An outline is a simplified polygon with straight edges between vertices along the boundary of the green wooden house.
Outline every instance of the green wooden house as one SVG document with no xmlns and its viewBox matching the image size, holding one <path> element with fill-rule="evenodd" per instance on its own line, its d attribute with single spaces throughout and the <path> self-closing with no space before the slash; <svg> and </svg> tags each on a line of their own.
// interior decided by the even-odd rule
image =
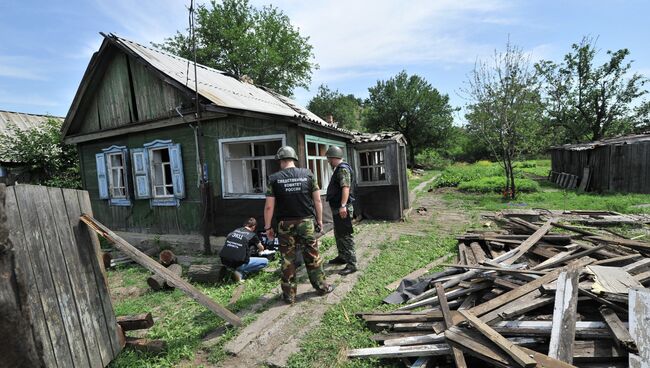
<svg viewBox="0 0 650 368">
<path fill-rule="evenodd" d="M 404 140 L 400 134 L 359 135 L 328 123 L 291 100 L 270 90 L 209 67 L 198 65 L 195 79 L 194 66 L 188 60 L 109 34 L 90 61 L 62 128 L 65 141 L 79 147 L 83 187 L 89 191 L 95 216 L 110 228 L 123 231 L 169 234 L 200 233 L 207 225 L 212 233 L 224 235 L 252 215 L 261 221 L 267 177 L 280 168 L 273 155 L 281 145 L 290 145 L 296 148 L 300 158 L 299 166 L 311 168 L 325 194 L 331 172 L 324 154 L 329 145 L 339 145 L 356 168 L 360 186 L 366 192 L 358 205 L 362 209 L 365 203 L 377 202 L 362 213 L 371 218 L 399 219 L 408 205 Z M 378 205 L 388 197 L 393 198 L 387 207 Z M 324 220 L 332 220 L 328 209 Z"/>
</svg>

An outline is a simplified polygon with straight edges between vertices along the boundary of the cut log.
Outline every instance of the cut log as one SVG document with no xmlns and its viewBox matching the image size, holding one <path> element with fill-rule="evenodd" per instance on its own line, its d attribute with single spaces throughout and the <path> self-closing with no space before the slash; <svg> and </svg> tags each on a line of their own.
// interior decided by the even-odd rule
<svg viewBox="0 0 650 368">
<path fill-rule="evenodd" d="M 187 273 L 188 279 L 194 282 L 205 283 L 216 283 L 221 282 L 225 274 L 226 268 L 218 262 L 214 264 L 194 264 L 190 266 Z"/>
<path fill-rule="evenodd" d="M 157 355 L 162 353 L 166 350 L 167 346 L 166 342 L 162 340 L 155 340 L 143 338 L 136 338 L 126 336 L 126 347 L 139 351 L 144 352 L 151 354 Z"/>
<path fill-rule="evenodd" d="M 159 255 L 159 260 L 160 264 L 166 267 L 167 267 L 173 264 L 177 263 L 177 258 L 175 254 L 170 250 L 163 250 Z"/>
<path fill-rule="evenodd" d="M 161 275 L 164 279 L 207 308 L 234 326 L 242 326 L 242 322 L 240 318 L 202 293 L 193 286 L 164 267 L 154 260 L 150 258 L 106 227 L 90 216 L 84 214 L 79 218 L 93 230 L 110 242 L 117 248 L 131 257 L 138 263 L 156 274 Z"/>
<path fill-rule="evenodd" d="M 173 285 L 166 281 L 162 276 L 154 274 L 147 279 L 147 284 L 153 289 L 151 290 L 157 291 L 165 289 L 172 289 Z M 178 264 L 172 264 L 166 268 L 179 277 L 183 276 L 182 275 L 182 267 Z"/>
<path fill-rule="evenodd" d="M 118 325 L 120 325 L 123 331 L 127 331 L 145 329 L 152 327 L 154 323 L 151 312 L 146 313 L 135 315 L 120 316 L 116 317 Z"/>
</svg>

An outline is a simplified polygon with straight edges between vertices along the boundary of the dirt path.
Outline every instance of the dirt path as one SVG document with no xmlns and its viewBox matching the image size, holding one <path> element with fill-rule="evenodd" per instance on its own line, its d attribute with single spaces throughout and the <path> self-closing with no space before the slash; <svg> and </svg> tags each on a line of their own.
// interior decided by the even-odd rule
<svg viewBox="0 0 650 368">
<path fill-rule="evenodd" d="M 403 235 L 424 235 L 434 222 L 442 231 L 452 231 L 468 222 L 467 218 L 456 209 L 449 209 L 436 193 L 422 193 L 414 202 L 412 211 L 408 220 L 400 223 L 367 223 L 359 225 L 359 231 L 356 236 L 357 255 L 359 272 L 343 277 L 336 273 L 341 267 L 326 266 L 327 281 L 338 285 L 333 293 L 322 297 L 317 296 L 308 281 L 304 280 L 298 286 L 297 304 L 290 306 L 286 305 L 281 301 L 276 301 L 252 323 L 240 331 L 237 337 L 226 344 L 225 349 L 231 356 L 220 364 L 221 367 L 255 367 L 262 366 L 285 367 L 289 357 L 300 350 L 299 345 L 302 337 L 318 326 L 324 313 L 332 306 L 340 302 L 354 286 L 360 276 L 379 251 L 377 244 L 389 240 L 394 240 Z"/>
</svg>

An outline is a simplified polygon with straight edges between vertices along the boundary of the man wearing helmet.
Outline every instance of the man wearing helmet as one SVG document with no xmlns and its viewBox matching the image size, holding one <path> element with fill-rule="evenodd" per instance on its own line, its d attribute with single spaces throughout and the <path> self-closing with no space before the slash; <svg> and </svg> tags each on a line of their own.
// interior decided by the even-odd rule
<svg viewBox="0 0 650 368">
<path fill-rule="evenodd" d="M 334 227 L 334 232 L 338 253 L 337 257 L 329 261 L 330 264 L 346 264 L 345 268 L 338 273 L 342 275 L 347 275 L 356 272 L 356 258 L 354 246 L 352 218 L 353 216 L 353 202 L 354 174 L 352 169 L 349 164 L 343 161 L 344 154 L 342 148 L 335 146 L 330 146 L 326 152 L 327 160 L 334 171 L 328 186 L 327 191 L 326 199 L 330 206 L 332 212 Z"/>
<path fill-rule="evenodd" d="M 281 286 L 284 300 L 291 304 L 295 303 L 297 284 L 295 276 L 296 270 L 296 257 L 297 249 L 301 250 L 309 278 L 312 285 L 320 295 L 328 294 L 335 288 L 331 285 L 325 283 L 321 257 L 319 253 L 315 233 L 320 231 L 322 227 L 322 205 L 320 197 L 320 189 L 312 172 L 308 169 L 295 167 L 295 162 L 299 160 L 293 147 L 285 146 L 278 150 L 276 157 L 280 162 L 281 170 L 269 177 L 269 181 L 264 212 L 265 230 L 269 239 L 274 239 L 275 233 L 272 225 L 274 214 L 277 219 L 278 233 L 280 244 L 279 248 L 282 255 L 282 275 Z"/>
</svg>

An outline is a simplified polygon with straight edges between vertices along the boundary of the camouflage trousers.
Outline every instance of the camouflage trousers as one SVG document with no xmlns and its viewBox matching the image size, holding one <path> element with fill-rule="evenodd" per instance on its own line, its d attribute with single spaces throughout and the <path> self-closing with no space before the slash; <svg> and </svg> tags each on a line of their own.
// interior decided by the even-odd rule
<svg viewBox="0 0 650 368">
<path fill-rule="evenodd" d="M 294 300 L 297 289 L 297 281 L 295 277 L 296 271 L 296 260 L 297 252 L 301 251 L 309 279 L 313 287 L 318 291 L 322 291 L 326 289 L 325 278 L 322 266 L 322 258 L 318 250 L 318 244 L 315 238 L 315 232 L 313 218 L 298 220 L 280 221 L 278 225 L 279 250 L 282 255 L 281 276 L 281 286 L 284 298 L 290 300 Z"/>
<path fill-rule="evenodd" d="M 356 267 L 356 255 L 354 245 L 354 240 L 352 220 L 354 210 L 352 205 L 348 205 L 348 216 L 344 219 L 340 217 L 338 208 L 331 207 L 332 211 L 335 239 L 338 251 L 338 256 L 342 259 L 349 265 Z"/>
</svg>

